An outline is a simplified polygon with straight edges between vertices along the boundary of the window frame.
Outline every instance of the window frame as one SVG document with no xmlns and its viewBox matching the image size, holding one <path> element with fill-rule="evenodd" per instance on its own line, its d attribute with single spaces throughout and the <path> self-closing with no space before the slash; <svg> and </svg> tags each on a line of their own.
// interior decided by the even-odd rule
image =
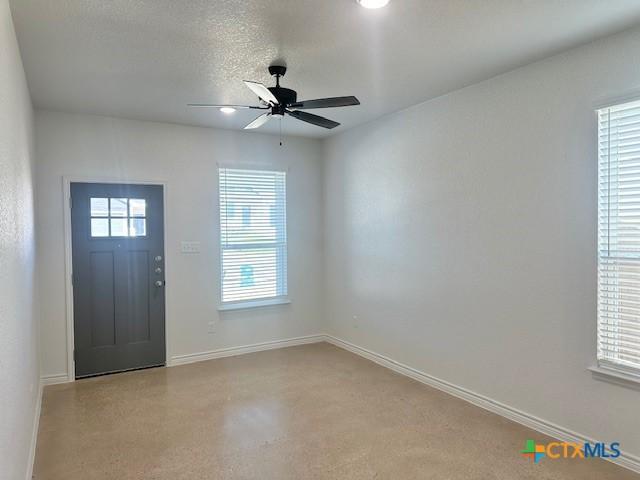
<svg viewBox="0 0 640 480">
<path fill-rule="evenodd" d="M 634 103 L 640 103 L 640 96 L 631 97 L 620 98 L 610 102 L 596 106 L 594 110 L 596 121 L 596 151 L 597 185 L 596 189 L 597 235 L 596 256 L 597 282 L 596 295 L 597 299 L 596 322 L 596 348 L 595 353 L 596 365 L 588 368 L 594 379 L 635 389 L 640 389 L 640 367 L 632 366 L 602 358 L 600 354 L 601 342 L 600 336 L 601 322 L 600 310 L 601 306 L 601 290 L 600 269 L 604 262 L 609 261 L 624 260 L 625 257 L 613 255 L 602 255 L 601 233 L 601 225 L 602 207 L 600 203 L 601 173 L 600 132 L 600 116 L 603 111 L 613 109 Z M 607 209 L 611 200 L 607 198 Z M 609 211 L 606 212 L 608 219 L 610 215 Z M 607 188 L 611 183 L 608 179 Z M 640 257 L 640 248 L 637 253 Z M 609 121 L 608 128 L 612 126 Z"/>
<path fill-rule="evenodd" d="M 219 229 L 218 234 L 219 256 L 219 288 L 218 311 L 225 311 L 261 307 L 275 305 L 283 305 L 291 303 L 288 293 L 288 218 L 287 211 L 288 169 L 271 168 L 267 166 L 227 165 L 218 165 L 217 173 L 218 195 L 218 223 Z M 222 170 L 245 172 L 270 173 L 279 173 L 283 175 L 282 210 L 283 216 L 282 241 L 274 243 L 264 242 L 253 242 L 230 248 L 223 243 L 223 224 L 222 199 L 221 176 Z M 253 249 L 266 246 L 276 246 L 276 296 L 224 301 L 224 250 L 234 250 Z M 244 216 L 243 209 L 235 205 L 235 213 Z"/>
</svg>

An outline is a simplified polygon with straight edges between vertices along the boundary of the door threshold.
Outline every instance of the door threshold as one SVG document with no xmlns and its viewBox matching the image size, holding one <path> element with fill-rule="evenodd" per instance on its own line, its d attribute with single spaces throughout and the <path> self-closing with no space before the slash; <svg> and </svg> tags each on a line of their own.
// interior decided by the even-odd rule
<svg viewBox="0 0 640 480">
<path fill-rule="evenodd" d="M 166 366 L 166 362 L 161 364 L 153 365 L 132 368 L 128 369 L 118 370 L 81 376 L 76 376 L 74 380 L 80 380 L 116 374 L 148 369 L 157 368 Z"/>
</svg>

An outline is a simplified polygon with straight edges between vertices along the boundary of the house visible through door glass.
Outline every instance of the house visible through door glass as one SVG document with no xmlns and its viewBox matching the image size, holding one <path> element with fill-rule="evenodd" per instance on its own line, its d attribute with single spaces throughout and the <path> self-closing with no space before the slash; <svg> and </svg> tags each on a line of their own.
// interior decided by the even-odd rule
<svg viewBox="0 0 640 480">
<path fill-rule="evenodd" d="M 91 217 L 109 217 L 109 198 L 91 198 L 90 203 L 90 211 Z"/>
<path fill-rule="evenodd" d="M 146 236 L 146 218 L 129 218 L 129 232 L 130 236 Z"/>
<path fill-rule="evenodd" d="M 90 198 L 90 228 L 92 237 L 137 237 L 146 236 L 146 200 L 137 198 Z"/>
<path fill-rule="evenodd" d="M 135 199 L 131 198 L 133 199 L 129 199 L 130 217 L 146 217 L 146 199 Z"/>
<path fill-rule="evenodd" d="M 105 218 L 91 218 L 91 237 L 109 237 L 109 223 L 108 225 L 109 220 Z"/>
<path fill-rule="evenodd" d="M 123 218 L 110 218 L 110 236 L 128 236 L 127 227 L 127 219 Z"/>
<path fill-rule="evenodd" d="M 110 217 L 126 217 L 128 216 L 127 212 L 128 208 L 128 198 L 110 198 Z"/>
</svg>

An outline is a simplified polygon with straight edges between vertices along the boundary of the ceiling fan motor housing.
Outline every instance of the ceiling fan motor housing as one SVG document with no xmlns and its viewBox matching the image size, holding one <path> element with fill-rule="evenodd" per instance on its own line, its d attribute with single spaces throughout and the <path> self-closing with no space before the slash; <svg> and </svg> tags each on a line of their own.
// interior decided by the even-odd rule
<svg viewBox="0 0 640 480">
<path fill-rule="evenodd" d="M 276 77 L 276 87 L 267 87 L 271 92 L 279 101 L 280 105 L 273 106 L 272 113 L 274 115 L 283 115 L 286 105 L 294 103 L 297 101 L 297 92 L 293 90 L 281 87 L 279 83 L 280 77 L 284 76 L 287 69 L 285 66 L 277 65 L 273 65 L 268 68 L 270 74 Z"/>
<path fill-rule="evenodd" d="M 291 89 L 275 86 L 277 87 L 268 87 L 268 88 L 278 100 L 281 105 L 283 106 L 297 102 L 297 92 Z"/>
</svg>

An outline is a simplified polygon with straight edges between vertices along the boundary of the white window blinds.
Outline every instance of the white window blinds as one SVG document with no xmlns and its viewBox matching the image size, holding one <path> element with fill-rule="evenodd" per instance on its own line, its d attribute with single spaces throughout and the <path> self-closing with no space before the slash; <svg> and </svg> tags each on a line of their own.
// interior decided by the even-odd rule
<svg viewBox="0 0 640 480">
<path fill-rule="evenodd" d="M 274 299 L 287 296 L 287 249 L 286 226 L 286 172 L 219 168 L 221 255 L 221 298 L 223 304 L 256 300 Z"/>
<path fill-rule="evenodd" d="M 598 206 L 599 218 L 598 253 L 598 364 L 640 375 L 640 100 L 598 110 L 599 186 Z"/>
</svg>

